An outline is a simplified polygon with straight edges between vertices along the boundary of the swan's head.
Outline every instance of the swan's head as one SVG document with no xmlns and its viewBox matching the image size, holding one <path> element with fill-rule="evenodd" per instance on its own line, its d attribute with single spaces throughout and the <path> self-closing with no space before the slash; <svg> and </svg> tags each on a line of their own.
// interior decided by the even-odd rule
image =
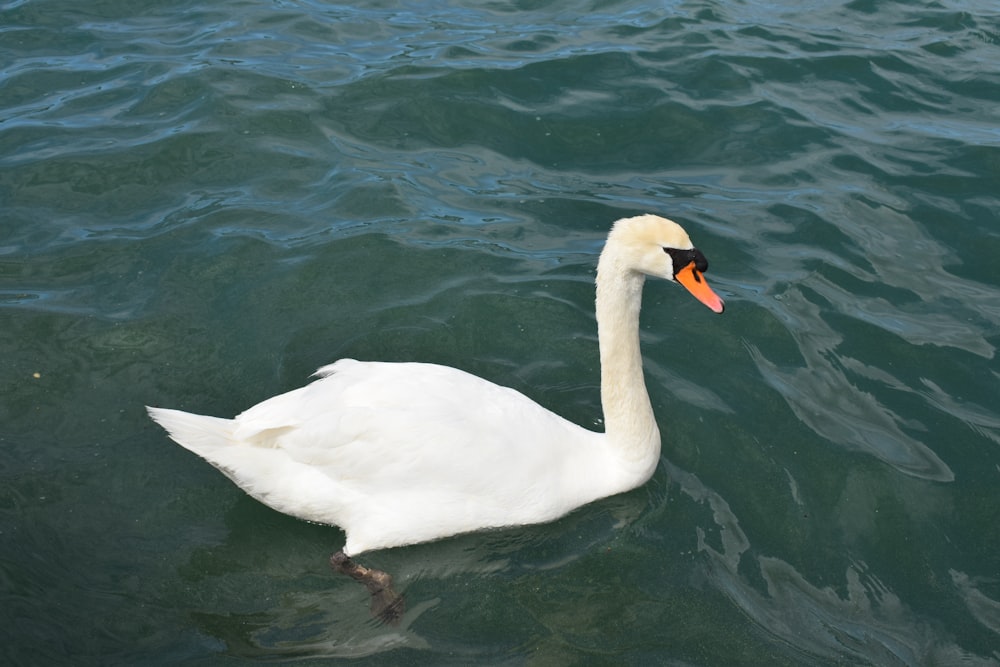
<svg viewBox="0 0 1000 667">
<path fill-rule="evenodd" d="M 716 313 L 723 312 L 724 302 L 708 285 L 703 275 L 708 267 L 707 259 L 692 243 L 684 229 L 672 220 L 653 215 L 643 215 L 616 221 L 608 238 L 608 246 L 614 247 L 622 261 L 631 269 L 648 275 L 662 278 L 681 284 L 696 298 Z"/>
</svg>

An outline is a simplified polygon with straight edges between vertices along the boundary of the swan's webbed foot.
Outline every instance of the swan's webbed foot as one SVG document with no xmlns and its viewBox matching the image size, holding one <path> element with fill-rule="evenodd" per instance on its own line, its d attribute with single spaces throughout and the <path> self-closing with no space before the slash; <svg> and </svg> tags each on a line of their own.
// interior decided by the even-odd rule
<svg viewBox="0 0 1000 667">
<path fill-rule="evenodd" d="M 405 610 L 405 599 L 392 589 L 392 576 L 383 571 L 365 567 L 356 563 L 342 551 L 338 551 L 330 557 L 330 565 L 336 571 L 347 575 L 365 585 L 371 596 L 371 604 L 370 608 L 372 616 L 382 622 L 394 625 L 398 624 Z"/>
</svg>

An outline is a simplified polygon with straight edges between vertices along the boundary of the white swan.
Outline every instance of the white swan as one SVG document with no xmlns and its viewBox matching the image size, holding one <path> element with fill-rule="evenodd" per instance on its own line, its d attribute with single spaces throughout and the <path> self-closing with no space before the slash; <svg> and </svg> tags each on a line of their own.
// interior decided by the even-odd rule
<svg viewBox="0 0 1000 667">
<path fill-rule="evenodd" d="M 660 436 L 644 383 L 638 330 L 642 288 L 646 274 L 678 282 L 712 310 L 721 314 L 724 304 L 701 277 L 708 263 L 679 225 L 662 217 L 646 215 L 616 221 L 597 264 L 596 299 L 605 433 L 591 432 L 564 419 L 517 392 L 453 368 L 430 364 L 362 362 L 346 358 L 318 370 L 319 379 L 306 386 L 266 400 L 230 420 L 150 407 L 148 412 L 176 442 L 207 460 L 253 497 L 279 511 L 310 521 L 339 526 L 346 532 L 346 545 L 331 560 L 334 567 L 366 583 L 374 595 L 387 588 L 389 597 L 373 606 L 398 605 L 387 574 L 358 566 L 349 558 L 365 551 L 411 544 L 481 529 L 551 521 L 586 503 L 638 487 L 650 478 L 660 457 Z"/>
</svg>

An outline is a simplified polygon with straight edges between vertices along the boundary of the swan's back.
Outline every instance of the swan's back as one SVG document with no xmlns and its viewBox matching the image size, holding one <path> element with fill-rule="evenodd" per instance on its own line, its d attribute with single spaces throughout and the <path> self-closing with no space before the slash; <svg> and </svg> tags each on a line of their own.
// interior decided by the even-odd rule
<svg viewBox="0 0 1000 667">
<path fill-rule="evenodd" d="M 545 409 L 518 392 L 453 368 L 430 364 L 341 361 L 318 370 L 319 379 L 306 386 L 269 399 L 228 420 L 153 408 L 149 411 L 175 441 L 205 458 L 251 495 L 275 509 L 304 519 L 343 527 L 347 534 L 346 554 L 418 542 L 484 528 L 551 521 L 582 504 L 645 482 L 624 480 L 603 435 L 588 431 Z"/>
</svg>

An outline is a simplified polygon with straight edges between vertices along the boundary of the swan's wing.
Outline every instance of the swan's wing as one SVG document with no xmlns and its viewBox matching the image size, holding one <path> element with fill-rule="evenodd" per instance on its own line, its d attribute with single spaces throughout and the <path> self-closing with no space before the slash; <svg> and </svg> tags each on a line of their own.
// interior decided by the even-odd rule
<svg viewBox="0 0 1000 667">
<path fill-rule="evenodd" d="M 269 399 L 237 417 L 236 438 L 251 440 L 260 446 L 281 447 L 298 460 L 320 466 L 348 463 L 380 471 L 381 478 L 413 481 L 413 473 L 476 463 L 489 464 L 514 456 L 529 459 L 560 455 L 560 443 L 582 430 L 515 391 L 453 368 L 429 364 L 400 364 L 344 360 L 321 370 L 321 378 L 306 387 Z M 363 474 L 354 466 L 356 477 Z"/>
</svg>

